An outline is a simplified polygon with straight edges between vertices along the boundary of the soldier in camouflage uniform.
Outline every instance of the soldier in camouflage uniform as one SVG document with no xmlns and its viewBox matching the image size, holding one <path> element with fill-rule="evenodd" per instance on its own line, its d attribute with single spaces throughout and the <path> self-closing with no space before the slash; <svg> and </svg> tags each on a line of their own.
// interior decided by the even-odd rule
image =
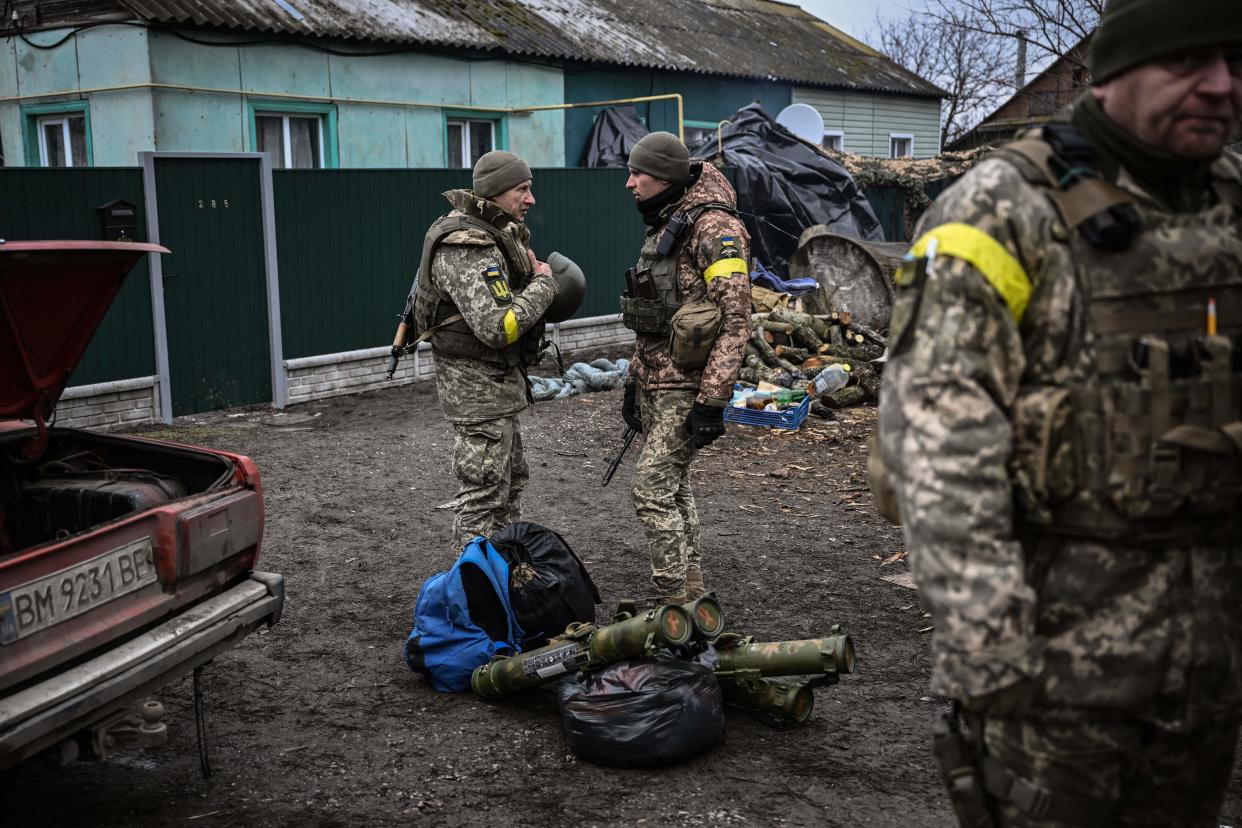
<svg viewBox="0 0 1242 828">
<path fill-rule="evenodd" d="M 960 820 L 973 824 L 1215 826 L 1230 772 L 1242 713 L 1242 198 L 1242 158 L 1221 149 L 1242 115 L 1242 16 L 1236 3 L 1217 0 L 1110 0 L 1090 47 L 1093 87 L 1059 120 L 996 152 L 941 196 L 922 219 L 916 242 L 900 270 L 881 402 L 879 490 L 887 481 L 903 526 L 913 574 L 935 624 L 933 690 L 959 703 L 975 739 L 963 774 L 942 762 Z"/>
<path fill-rule="evenodd" d="M 632 486 L 632 500 L 648 539 L 654 590 L 662 601 L 680 603 L 705 593 L 699 541 L 699 521 L 689 480 L 689 468 L 695 452 L 724 434 L 723 413 L 742 362 L 750 328 L 749 238 L 735 211 L 736 195 L 728 181 L 711 163 L 691 163 L 685 145 L 672 134 L 660 132 L 645 136 L 630 153 L 628 185 L 648 228 L 638 265 L 627 273 L 627 295 L 621 298 L 624 324 L 636 332 L 636 345 L 625 390 L 623 416 L 628 425 L 646 436 Z"/>
<path fill-rule="evenodd" d="M 415 329 L 430 341 L 436 368 L 436 385 L 443 412 L 454 428 L 453 470 L 460 484 L 454 508 L 453 534 L 458 549 L 475 536 L 491 534 L 519 518 L 528 469 L 522 447 L 518 416 L 529 402 L 524 364 L 538 352 L 543 316 L 558 290 L 548 265 L 537 260 L 529 245 L 529 232 L 522 220 L 534 202 L 531 173 L 525 162 L 509 152 L 493 151 L 482 156 L 473 170 L 473 191 L 455 190 L 443 194 L 454 209 L 434 223 L 426 235 L 415 294 Z"/>
</svg>

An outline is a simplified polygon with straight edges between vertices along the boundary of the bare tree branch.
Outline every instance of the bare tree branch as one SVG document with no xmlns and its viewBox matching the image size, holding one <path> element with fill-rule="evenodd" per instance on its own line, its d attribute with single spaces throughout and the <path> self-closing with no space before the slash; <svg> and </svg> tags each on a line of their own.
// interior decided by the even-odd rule
<svg viewBox="0 0 1242 828">
<path fill-rule="evenodd" d="M 910 16 L 899 19 L 876 19 L 876 31 L 867 38 L 898 64 L 943 88 L 950 95 L 941 112 L 941 146 L 956 138 L 986 114 L 1013 91 L 1015 40 L 1011 37 L 998 37 L 965 25 L 963 20 L 950 18 L 922 22 L 916 26 L 910 25 Z"/>
</svg>

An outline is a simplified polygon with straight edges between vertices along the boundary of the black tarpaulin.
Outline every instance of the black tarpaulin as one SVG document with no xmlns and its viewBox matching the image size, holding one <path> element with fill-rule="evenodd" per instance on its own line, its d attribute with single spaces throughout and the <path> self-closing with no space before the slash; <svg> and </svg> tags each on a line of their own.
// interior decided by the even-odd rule
<svg viewBox="0 0 1242 828">
<path fill-rule="evenodd" d="M 582 167 L 625 167 L 631 150 L 640 139 L 649 133 L 633 106 L 603 108 L 596 120 L 591 132 L 582 161 Z"/>
<path fill-rule="evenodd" d="M 885 241 L 883 230 L 866 198 L 845 168 L 800 140 L 768 116 L 757 103 L 741 108 L 720 133 L 725 167 L 734 167 L 739 210 L 753 215 L 742 215 L 752 239 L 752 256 L 784 278 L 788 276 L 788 260 L 795 251 L 800 233 L 812 225 L 824 225 L 833 233 L 870 241 Z M 715 159 L 718 139 L 713 133 L 710 140 L 690 149 L 694 158 Z"/>
</svg>

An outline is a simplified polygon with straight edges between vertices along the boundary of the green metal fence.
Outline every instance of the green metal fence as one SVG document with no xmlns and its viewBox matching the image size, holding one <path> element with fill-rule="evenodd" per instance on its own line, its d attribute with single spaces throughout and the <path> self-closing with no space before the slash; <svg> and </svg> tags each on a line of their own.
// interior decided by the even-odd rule
<svg viewBox="0 0 1242 828">
<path fill-rule="evenodd" d="M 291 359 L 387 345 L 415 271 L 425 229 L 449 207 L 439 193 L 471 183 L 469 170 L 417 169 L 276 170 L 273 183 L 284 358 Z M 556 250 L 579 262 L 588 278 L 588 292 L 578 318 L 616 313 L 625 269 L 634 263 L 645 229 L 624 184 L 625 169 L 556 168 L 534 170 L 535 205 L 527 217 L 536 253 L 543 259 Z M 97 207 L 118 197 L 139 205 L 137 240 L 146 240 L 142 172 L 139 168 L 0 169 L 0 239 L 100 238 Z M 151 375 L 155 367 L 148 271 L 145 260 L 132 274 L 71 382 L 76 385 Z M 230 301 L 242 303 L 261 315 L 262 296 L 257 283 L 231 288 L 220 282 L 221 301 L 188 303 L 203 313 L 168 314 L 169 340 L 195 333 L 173 327 L 193 327 L 205 337 L 237 335 L 238 310 L 227 310 Z M 197 277 L 214 283 L 224 277 L 225 253 L 241 245 L 238 228 L 200 218 L 192 209 Z M 885 187 L 866 191 L 890 241 L 904 239 L 904 190 Z M 218 181 L 204 181 L 189 189 L 215 192 Z M 187 385 L 174 363 L 171 386 Z M 256 319 L 247 328 L 257 337 L 266 330 Z M 221 405 L 240 404 L 255 395 L 251 388 L 246 400 L 220 400 Z M 181 271 L 174 268 L 166 274 L 165 287 Z M 186 199 L 160 192 L 177 204 Z M 220 239 L 209 237 L 218 223 Z M 164 265 L 176 265 L 176 251 Z M 179 408 L 197 408 L 192 399 Z M 931 185 L 937 192 L 949 182 Z M 258 243 L 247 236 L 246 248 Z"/>
<path fill-rule="evenodd" d="M 449 189 L 470 186 L 470 171 L 427 169 L 346 169 L 319 171 L 275 171 L 273 178 L 285 358 L 295 358 L 375 347 L 390 342 L 396 320 L 414 277 L 426 228 L 450 207 L 440 194 Z M 588 277 L 588 292 L 578 318 L 615 313 L 625 269 L 633 263 L 643 239 L 644 226 L 624 185 L 627 172 L 615 169 L 557 169 L 535 169 L 533 187 L 536 203 L 527 217 L 536 254 L 543 259 L 556 250 L 578 262 Z"/>
<path fill-rule="evenodd" d="M 11 240 L 92 239 L 102 238 L 97 207 L 115 199 L 123 199 L 138 206 L 136 242 L 147 240 L 141 168 L 0 168 L 0 238 Z M 69 383 L 81 385 L 150 375 L 156 373 L 148 268 L 145 258 L 134 268 Z"/>
</svg>

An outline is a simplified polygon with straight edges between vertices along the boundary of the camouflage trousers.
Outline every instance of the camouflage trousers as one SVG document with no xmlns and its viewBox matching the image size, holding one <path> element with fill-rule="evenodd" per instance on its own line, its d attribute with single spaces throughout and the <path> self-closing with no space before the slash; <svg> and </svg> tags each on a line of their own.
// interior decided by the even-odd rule
<svg viewBox="0 0 1242 828">
<path fill-rule="evenodd" d="M 667 596 L 684 594 L 687 569 L 700 570 L 699 519 L 689 481 L 690 466 L 695 450 L 691 439 L 682 426 L 693 405 L 696 393 L 692 391 L 644 391 L 640 393 L 639 403 L 644 433 L 643 447 L 636 465 L 631 495 L 638 518 L 644 528 L 649 547 L 653 585 L 657 594 Z"/>
<path fill-rule="evenodd" d="M 510 416 L 469 425 L 454 424 L 454 440 L 453 471 L 459 482 L 458 494 L 452 502 L 454 511 L 453 536 L 459 550 L 476 535 L 488 536 L 521 517 L 521 494 L 528 480 L 528 468 L 523 452 L 518 417 Z"/>
<path fill-rule="evenodd" d="M 1041 711 L 1020 719 L 988 718 L 983 726 L 986 753 L 1014 776 L 1051 791 L 1096 801 L 1112 808 L 1113 818 L 1108 824 L 1117 828 L 1148 827 L 1216 828 L 1233 763 L 1241 714 L 1232 714 L 1181 734 L 1163 730 L 1152 724 L 1105 710 L 1074 709 Z M 1008 802 L 1000 806 L 1001 825 L 1028 828 L 1105 825 L 1098 818 L 1072 822 L 1037 818 Z"/>
</svg>

